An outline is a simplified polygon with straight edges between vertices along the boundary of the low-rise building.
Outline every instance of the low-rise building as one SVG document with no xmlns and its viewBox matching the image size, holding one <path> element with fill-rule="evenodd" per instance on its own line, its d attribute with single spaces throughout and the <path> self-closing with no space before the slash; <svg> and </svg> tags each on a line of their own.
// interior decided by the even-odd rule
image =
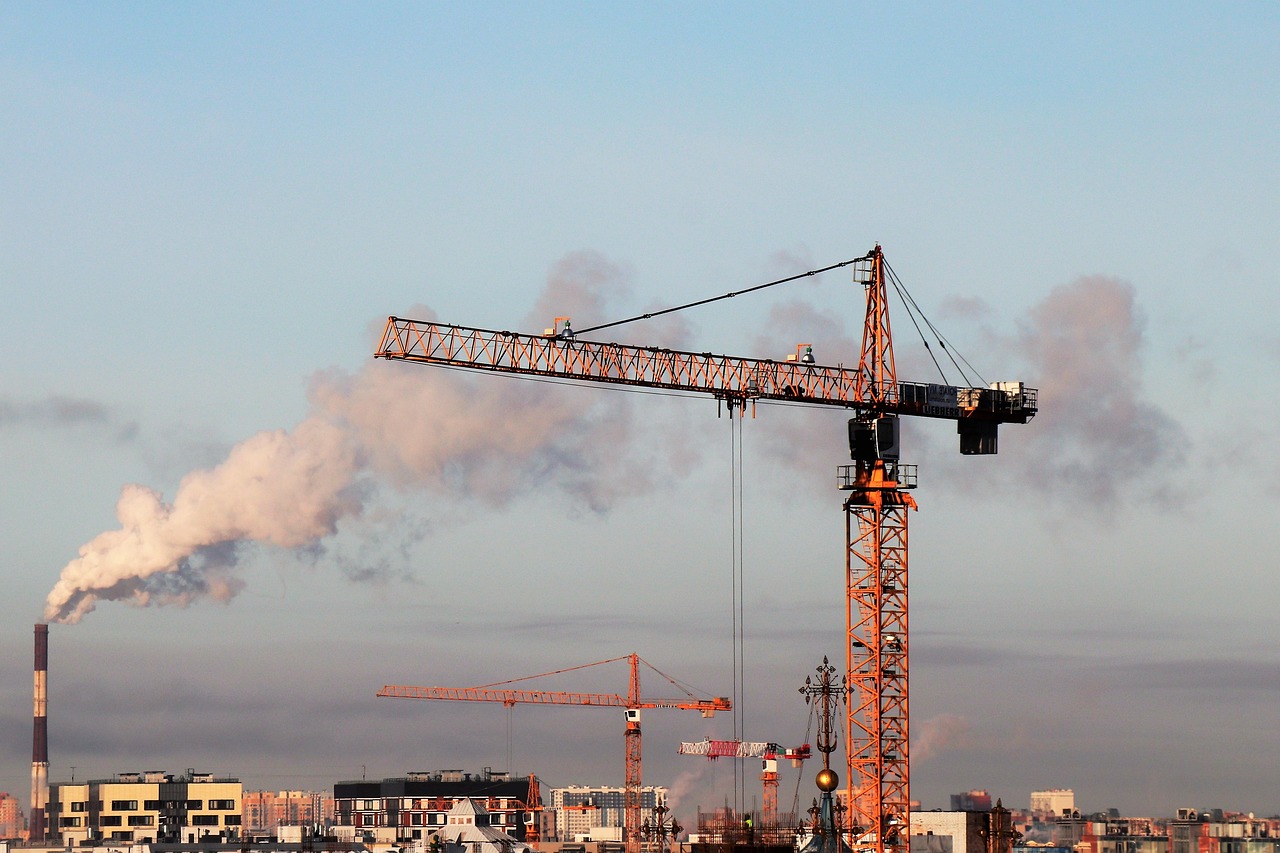
<svg viewBox="0 0 1280 853">
<path fill-rule="evenodd" d="M 469 798 L 484 807 L 489 825 L 524 841 L 529 829 L 541 814 L 541 800 L 529 805 L 531 785 L 529 777 L 511 778 L 509 774 L 490 771 L 478 774 L 450 770 L 432 773 L 426 772 L 379 780 L 338 782 L 334 786 L 335 827 L 341 836 L 383 842 L 410 842 L 428 838 L 447 825 L 447 815 L 454 806 Z"/>
<path fill-rule="evenodd" d="M 102 842 L 127 842 L 194 843 L 203 840 L 227 840 L 239 837 L 242 823 L 242 785 L 237 779 L 215 777 L 190 771 L 179 776 L 158 771 L 120 773 L 109 779 L 50 785 L 48 805 L 50 839 L 69 846 L 86 846 Z"/>
</svg>

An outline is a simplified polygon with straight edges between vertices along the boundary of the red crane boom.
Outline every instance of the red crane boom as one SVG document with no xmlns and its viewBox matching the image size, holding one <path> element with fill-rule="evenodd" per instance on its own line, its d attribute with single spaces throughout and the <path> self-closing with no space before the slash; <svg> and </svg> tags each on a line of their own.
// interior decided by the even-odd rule
<svg viewBox="0 0 1280 853">
<path fill-rule="evenodd" d="M 845 492 L 846 681 L 852 694 L 845 724 L 851 843 L 875 853 L 908 853 L 909 770 L 907 588 L 907 511 L 917 505 L 907 490 L 915 487 L 915 466 L 899 463 L 898 417 L 905 415 L 955 420 L 962 454 L 994 454 L 999 424 L 1024 424 L 1037 414 L 1037 393 L 1020 382 L 994 382 L 988 388 L 897 381 L 888 312 L 888 273 L 879 245 L 854 264 L 854 281 L 865 286 L 866 308 L 859 365 L 855 370 L 814 364 L 811 357 L 775 361 L 581 340 L 563 323 L 539 336 L 390 317 L 374 357 L 496 372 L 620 384 L 711 395 L 737 407 L 763 399 L 850 408 L 849 435 L 852 465 L 840 466 L 838 484 Z"/>
<path fill-rule="evenodd" d="M 641 697 L 638 655 L 634 653 L 626 656 L 573 667 L 577 669 L 628 660 L 630 674 L 628 695 L 617 694 L 501 689 L 496 685 L 466 688 L 386 685 L 375 695 L 382 698 L 495 702 L 508 707 L 523 703 L 624 708 L 626 718 L 625 741 L 624 840 L 628 853 L 639 851 L 639 829 L 641 825 L 642 752 L 640 709 L 674 709 L 697 710 L 705 717 L 712 717 L 718 711 L 732 711 L 732 703 L 726 698 L 701 699 L 691 696 L 681 699 L 650 699 Z M 570 670 L 561 670 L 548 676 Z"/>
</svg>

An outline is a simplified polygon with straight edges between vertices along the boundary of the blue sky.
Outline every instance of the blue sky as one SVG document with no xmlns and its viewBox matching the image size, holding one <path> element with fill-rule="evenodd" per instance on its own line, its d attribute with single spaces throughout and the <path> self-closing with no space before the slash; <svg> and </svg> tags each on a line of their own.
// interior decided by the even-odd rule
<svg viewBox="0 0 1280 853">
<path fill-rule="evenodd" d="M 268 788 L 322 787 L 338 778 L 508 764 L 504 711 L 373 699 L 382 683 L 480 684 L 636 652 L 666 672 L 719 696 L 730 689 L 730 427 L 712 404 L 372 364 L 373 340 L 385 315 L 429 310 L 453 324 L 538 331 L 561 312 L 583 325 L 721 293 L 861 255 L 877 241 L 918 302 L 988 379 L 1019 377 L 1042 390 L 1046 409 L 1027 427 L 1004 430 L 999 457 L 961 460 L 946 423 L 912 424 L 905 453 L 922 465 L 912 530 L 913 795 L 931 808 L 974 786 L 1024 806 L 1032 789 L 1073 786 L 1081 806 L 1166 814 L 1186 805 L 1275 813 L 1277 645 L 1274 514 L 1280 485 L 1275 377 L 1280 358 L 1277 11 L 1269 4 L 873 5 L 692 4 L 216 5 L 12 3 L 0 11 L 0 280 L 6 300 L 0 344 L 0 451 L 5 561 L 2 790 L 27 791 L 30 632 L 63 568 L 116 519 L 122 486 L 138 483 L 173 504 L 185 476 L 244 457 L 272 437 L 290 447 L 317 421 L 358 437 L 314 538 L 203 547 L 196 562 L 238 595 L 176 607 L 103 601 L 77 625 L 51 628 L 51 779 L 194 766 Z M 746 677 L 741 721 L 749 739 L 801 741 L 809 720 L 795 691 L 824 655 L 841 657 L 843 520 L 832 469 L 844 459 L 842 414 L 770 407 L 744 426 Z M 838 273 L 754 298 L 721 303 L 619 338 L 771 358 L 813 341 L 821 363 L 849 362 L 861 319 L 860 292 Z M 511 717 L 511 766 L 558 784 L 619 782 L 622 721 L 596 710 L 518 708 Z M 730 723 L 655 711 L 646 716 L 646 780 L 688 789 L 687 807 L 719 804 L 732 771 L 675 757 L 675 742 L 730 734 Z M 902 378 L 935 379 L 904 315 L 894 306 Z M 622 691 L 626 673 L 617 670 L 572 687 Z M 784 769 L 784 809 L 797 777 Z"/>
</svg>

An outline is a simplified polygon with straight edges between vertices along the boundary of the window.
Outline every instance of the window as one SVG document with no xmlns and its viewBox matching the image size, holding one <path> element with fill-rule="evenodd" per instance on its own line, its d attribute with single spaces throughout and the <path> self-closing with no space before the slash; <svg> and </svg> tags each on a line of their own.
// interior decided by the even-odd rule
<svg viewBox="0 0 1280 853">
<path fill-rule="evenodd" d="M 218 819 L 216 815 L 194 815 L 190 817 L 191 825 L 196 826 L 216 826 L 218 823 Z"/>
<path fill-rule="evenodd" d="M 150 815 L 130 815 L 128 818 L 128 825 L 132 827 L 144 827 L 153 825 L 153 817 Z"/>
<path fill-rule="evenodd" d="M 113 800 L 111 803 L 111 811 L 136 811 L 138 808 L 138 800 Z"/>
<path fill-rule="evenodd" d="M 159 811 L 162 807 L 162 802 L 158 800 L 146 800 L 143 805 L 144 809 L 150 811 Z"/>
<path fill-rule="evenodd" d="M 87 811 L 87 802 L 70 802 L 70 812 L 83 812 Z"/>
<path fill-rule="evenodd" d="M 81 827 L 81 817 L 64 817 L 59 820 L 59 825 L 62 827 Z"/>
<path fill-rule="evenodd" d="M 210 799 L 208 806 L 208 810 L 234 810 L 236 801 L 228 799 Z"/>
<path fill-rule="evenodd" d="M 230 814 L 225 816 L 224 821 L 224 825 L 229 826 L 239 826 L 241 823 L 241 816 L 237 814 Z"/>
<path fill-rule="evenodd" d="M 118 815 L 102 815 L 99 820 L 99 826 L 122 826 L 122 817 Z"/>
<path fill-rule="evenodd" d="M 203 800 L 186 800 L 186 810 L 201 810 L 203 807 Z"/>
</svg>

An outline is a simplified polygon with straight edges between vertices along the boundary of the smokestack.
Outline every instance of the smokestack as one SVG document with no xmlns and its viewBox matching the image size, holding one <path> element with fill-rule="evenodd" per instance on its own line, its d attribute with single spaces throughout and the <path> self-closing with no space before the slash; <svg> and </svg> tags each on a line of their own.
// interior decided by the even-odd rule
<svg viewBox="0 0 1280 853">
<path fill-rule="evenodd" d="M 29 841 L 43 843 L 46 839 L 46 809 L 48 793 L 47 707 L 48 624 L 36 624 L 34 630 L 35 647 L 34 672 L 34 699 L 32 781 Z"/>
</svg>

